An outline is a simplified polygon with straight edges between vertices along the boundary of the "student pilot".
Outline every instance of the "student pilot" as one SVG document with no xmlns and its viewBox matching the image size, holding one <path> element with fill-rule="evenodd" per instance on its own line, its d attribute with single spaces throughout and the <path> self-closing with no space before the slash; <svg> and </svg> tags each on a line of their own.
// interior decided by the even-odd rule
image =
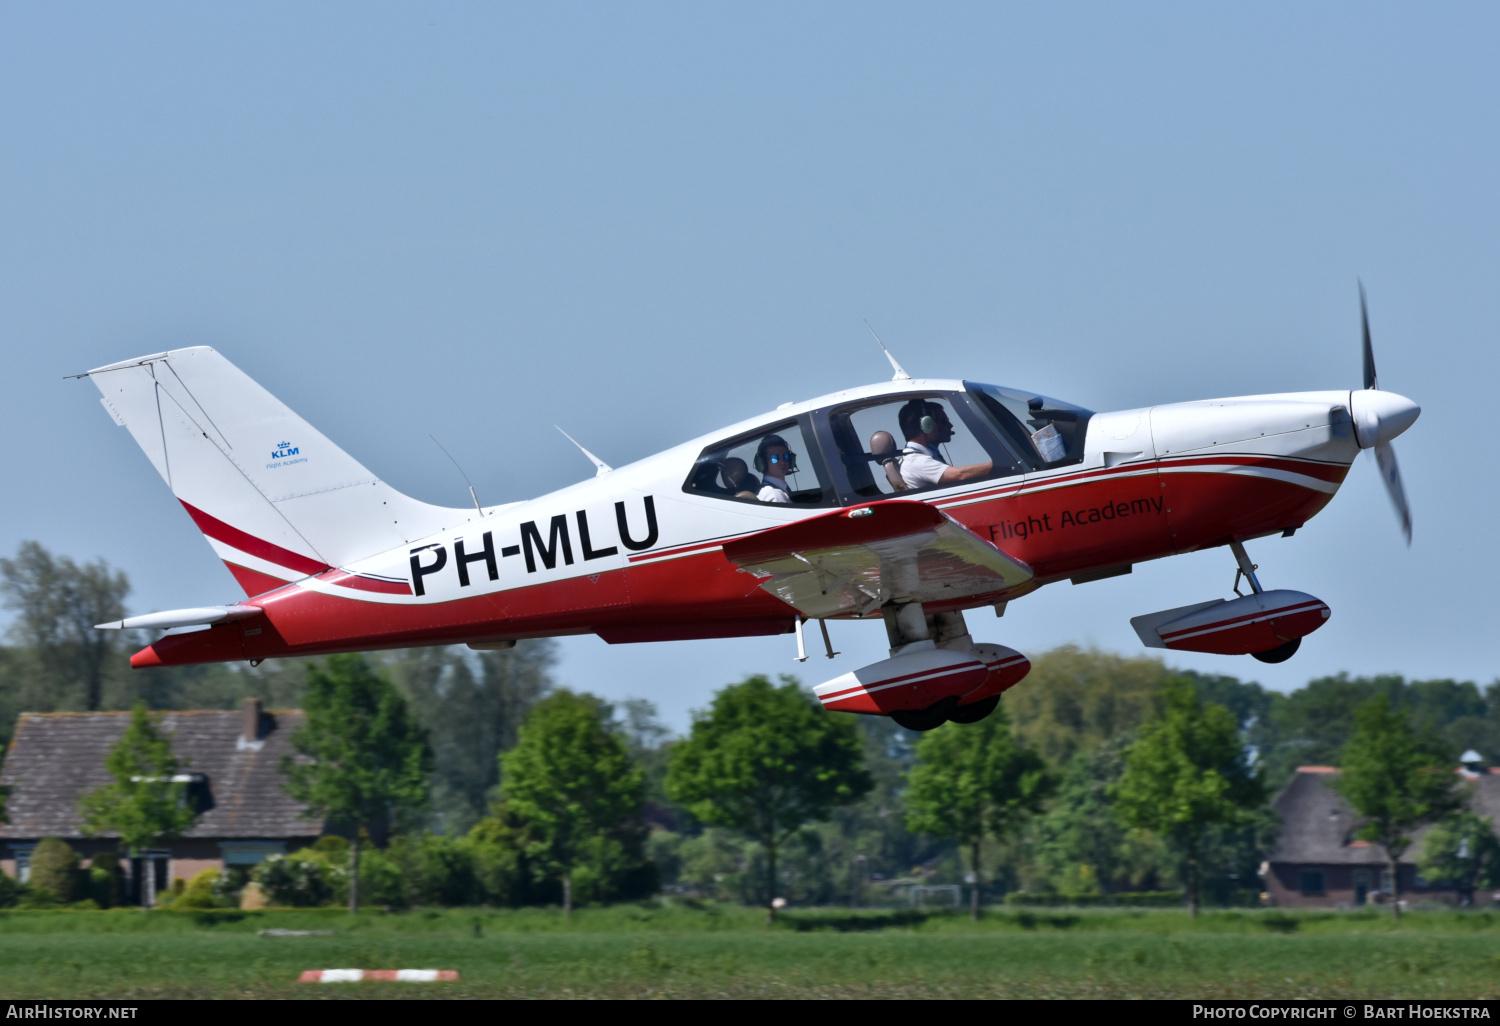
<svg viewBox="0 0 1500 1026">
<path fill-rule="evenodd" d="M 994 470 L 992 461 L 956 467 L 949 465 L 938 447 L 954 438 L 954 428 L 943 406 L 933 401 L 919 398 L 908 402 L 898 411 L 898 423 L 906 442 L 900 461 L 900 474 L 908 488 L 922 488 L 956 483 L 986 477 Z"/>
<path fill-rule="evenodd" d="M 759 444 L 755 459 L 755 467 L 762 475 L 762 486 L 756 497 L 761 502 L 786 504 L 792 501 L 788 485 L 785 480 L 786 474 L 796 470 L 796 454 L 791 452 L 785 440 L 778 435 L 771 434 L 764 437 Z"/>
</svg>

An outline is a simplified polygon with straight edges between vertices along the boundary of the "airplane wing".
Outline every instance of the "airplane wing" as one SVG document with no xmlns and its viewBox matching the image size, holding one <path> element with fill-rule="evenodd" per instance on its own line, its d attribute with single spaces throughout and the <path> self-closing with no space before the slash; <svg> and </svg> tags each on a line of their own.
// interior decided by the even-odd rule
<svg viewBox="0 0 1500 1026">
<path fill-rule="evenodd" d="M 889 601 L 936 602 L 1004 592 L 1032 580 L 1033 571 L 934 507 L 918 501 L 891 500 L 830 512 L 724 544 L 726 558 L 762 578 L 761 587 L 809 617 L 867 615 Z"/>
</svg>

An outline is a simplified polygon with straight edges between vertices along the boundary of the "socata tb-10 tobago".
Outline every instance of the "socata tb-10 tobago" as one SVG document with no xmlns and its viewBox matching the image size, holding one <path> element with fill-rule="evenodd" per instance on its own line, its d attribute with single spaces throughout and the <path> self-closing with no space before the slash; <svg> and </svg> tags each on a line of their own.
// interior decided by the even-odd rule
<svg viewBox="0 0 1500 1026">
<path fill-rule="evenodd" d="M 1146 646 L 1284 659 L 1330 615 L 1326 604 L 1303 592 L 1262 589 L 1242 542 L 1297 529 L 1331 500 L 1361 449 L 1372 449 L 1410 542 L 1410 518 L 1389 442 L 1418 418 L 1416 404 L 1378 388 L 1366 319 L 1363 390 L 1284 393 L 1099 413 L 1024 391 L 958 380 L 914 380 L 891 358 L 894 380 L 783 407 L 615 470 L 598 461 L 595 478 L 528 501 L 474 510 L 427 505 L 390 488 L 212 349 L 188 347 L 88 371 L 114 420 L 127 427 L 249 597 L 242 603 L 137 616 L 101 627 L 168 629 L 130 662 L 145 667 L 454 643 L 498 649 L 525 638 L 592 633 L 614 643 L 795 633 L 802 658 L 804 621 L 834 619 L 883 621 L 891 656 L 815 688 L 827 709 L 890 716 L 911 730 L 982 719 L 1031 666 L 1020 652 L 971 640 L 963 611 L 1006 604 L 1054 581 L 1086 582 L 1129 572 L 1134 562 L 1228 544 L 1251 592 L 1137 617 L 1131 621 Z"/>
</svg>

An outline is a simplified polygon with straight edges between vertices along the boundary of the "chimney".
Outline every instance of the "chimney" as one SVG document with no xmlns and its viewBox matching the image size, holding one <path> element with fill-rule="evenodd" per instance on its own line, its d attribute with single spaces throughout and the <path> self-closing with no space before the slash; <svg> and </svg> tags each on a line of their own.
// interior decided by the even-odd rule
<svg viewBox="0 0 1500 1026">
<path fill-rule="evenodd" d="M 244 742 L 253 743 L 260 740 L 262 712 L 261 701 L 257 698 L 244 698 L 242 705 L 241 734 Z"/>
</svg>

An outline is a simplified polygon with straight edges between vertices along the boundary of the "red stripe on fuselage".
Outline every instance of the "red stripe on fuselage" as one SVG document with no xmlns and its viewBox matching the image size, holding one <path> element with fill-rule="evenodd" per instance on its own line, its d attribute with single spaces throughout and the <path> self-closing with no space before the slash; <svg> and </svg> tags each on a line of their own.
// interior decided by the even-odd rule
<svg viewBox="0 0 1500 1026">
<path fill-rule="evenodd" d="M 597 632 L 614 627 L 722 622 L 728 627 L 792 616 L 792 610 L 723 556 L 721 540 L 671 547 L 673 558 L 637 563 L 622 569 L 437 603 L 371 603 L 346 584 L 336 596 L 267 579 L 266 615 L 200 632 L 162 638 L 155 654 L 142 662 L 187 663 L 458 642 L 478 638 L 533 637 Z M 1230 473 L 1143 474 L 1139 464 L 1118 471 L 1040 480 L 1037 488 L 950 507 L 950 515 L 1012 556 L 1032 566 L 1043 581 L 1300 525 L 1330 500 L 1330 495 L 1273 478 Z M 183 503 L 208 536 L 278 562 L 313 562 L 252 538 Z M 1119 515 L 1120 504 L 1152 499 L 1152 515 Z M 1115 517 L 1090 519 L 1090 512 L 1114 506 Z M 972 606 L 979 600 L 969 596 L 950 607 Z M 1270 462 L 1310 469 L 1312 465 L 1283 460 Z M 1334 478 L 1349 468 L 1332 466 L 1326 472 Z M 1030 581 L 1008 597 L 1035 589 Z M 1026 524 L 1026 538 L 1016 534 L 1018 524 Z M 997 593 L 983 601 L 998 601 L 1008 595 Z M 244 634 L 264 624 L 261 634 Z"/>
<path fill-rule="evenodd" d="M 249 554 L 284 567 L 307 576 L 318 574 L 331 568 L 327 565 L 253 536 L 218 519 L 183 500 L 179 500 L 203 533 L 209 537 Z"/>
</svg>

